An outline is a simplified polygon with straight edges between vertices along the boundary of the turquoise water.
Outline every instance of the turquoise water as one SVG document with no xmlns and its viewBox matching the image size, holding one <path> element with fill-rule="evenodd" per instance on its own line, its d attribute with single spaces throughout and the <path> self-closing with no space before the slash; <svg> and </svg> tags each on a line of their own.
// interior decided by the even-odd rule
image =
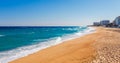
<svg viewBox="0 0 120 63">
<path fill-rule="evenodd" d="M 0 27 L 0 61 L 10 58 L 11 56 L 15 56 L 16 59 L 18 53 L 21 52 L 22 54 L 18 56 L 21 57 L 21 55 L 24 55 L 23 56 L 31 53 L 28 53 L 28 51 L 32 51 L 31 52 L 39 50 L 53 45 L 57 44 L 63 40 L 70 38 L 76 37 L 77 36 L 82 33 L 83 33 L 84 30 L 89 29 L 86 27 L 73 26 L 61 27 L 56 26 L 58 27 L 53 26 L 55 27 L 48 27 L 44 26 L 46 27 Z M 25 52 L 23 53 L 23 51 L 27 51 L 26 52 L 25 54 Z M 3 63 L 5 63 L 4 60 Z"/>
</svg>

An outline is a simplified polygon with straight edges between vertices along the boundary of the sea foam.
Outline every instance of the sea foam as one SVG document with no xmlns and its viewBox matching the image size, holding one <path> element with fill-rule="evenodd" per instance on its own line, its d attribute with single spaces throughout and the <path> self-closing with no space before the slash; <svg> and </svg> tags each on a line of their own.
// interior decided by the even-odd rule
<svg viewBox="0 0 120 63">
<path fill-rule="evenodd" d="M 95 31 L 95 28 L 89 27 L 88 28 L 82 31 L 72 34 L 70 34 L 60 37 L 51 38 L 47 40 L 44 42 L 42 42 L 28 46 L 21 47 L 8 51 L 0 52 L 0 55 L 3 55 L 1 56 L 0 57 L 0 63 L 7 63 L 16 59 L 26 56 L 30 54 L 32 54 L 40 50 L 44 49 L 48 47 L 53 46 L 57 44 L 59 44 L 65 41 L 77 38 L 84 35 L 92 33 Z M 69 30 L 71 30 L 70 28 Z"/>
</svg>

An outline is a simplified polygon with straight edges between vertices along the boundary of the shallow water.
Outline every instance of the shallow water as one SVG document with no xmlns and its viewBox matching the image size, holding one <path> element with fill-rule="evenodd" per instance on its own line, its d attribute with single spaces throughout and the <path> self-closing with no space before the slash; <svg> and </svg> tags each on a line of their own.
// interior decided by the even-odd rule
<svg viewBox="0 0 120 63">
<path fill-rule="evenodd" d="M 28 56 L 26 55 L 31 54 L 42 49 L 58 44 L 64 41 L 65 40 L 67 40 L 75 38 L 85 34 L 88 33 L 94 29 L 86 27 L 74 26 L 68 26 L 66 27 L 0 27 L 0 63 L 7 63 L 7 62 L 21 57 Z"/>
</svg>

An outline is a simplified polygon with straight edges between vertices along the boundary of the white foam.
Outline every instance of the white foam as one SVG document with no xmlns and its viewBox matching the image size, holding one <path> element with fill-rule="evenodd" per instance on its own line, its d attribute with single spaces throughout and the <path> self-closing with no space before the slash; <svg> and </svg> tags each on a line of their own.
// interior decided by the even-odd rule
<svg viewBox="0 0 120 63">
<path fill-rule="evenodd" d="M 63 41 L 69 40 L 81 37 L 82 36 L 87 34 L 94 33 L 95 32 L 95 28 L 91 27 L 87 27 L 89 28 L 82 30 L 84 31 L 80 31 L 74 34 L 69 34 L 71 35 L 65 36 L 63 37 Z"/>
<path fill-rule="evenodd" d="M 60 37 L 56 37 L 56 38 L 49 39 L 48 41 L 39 43 L 37 44 L 32 45 L 23 47 L 17 48 L 13 50 L 2 52 L 0 52 L 0 63 L 8 63 L 8 62 L 16 59 L 19 58 L 23 57 L 38 51 L 45 48 L 55 45 L 59 43 L 60 43 L 61 39 Z M 1 56 L 2 55 L 4 56 Z"/>
<path fill-rule="evenodd" d="M 93 33 L 95 30 L 94 28 L 90 27 L 88 27 L 88 28 L 80 32 L 74 34 L 66 35 L 62 37 L 57 37 L 49 39 L 45 42 L 37 43 L 39 44 L 34 44 L 29 46 L 25 46 L 23 47 L 17 48 L 13 50 L 2 52 L 0 52 L 0 63 L 7 63 L 14 60 L 28 55 L 36 52 L 40 50 L 48 47 L 53 46 L 57 44 L 59 44 L 67 40 L 70 40 L 84 35 L 87 34 Z"/>
</svg>

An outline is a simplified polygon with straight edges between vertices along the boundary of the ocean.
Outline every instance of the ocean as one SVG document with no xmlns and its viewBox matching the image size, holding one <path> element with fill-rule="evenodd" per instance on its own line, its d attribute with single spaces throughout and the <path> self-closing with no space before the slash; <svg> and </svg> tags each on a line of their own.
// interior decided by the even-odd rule
<svg viewBox="0 0 120 63">
<path fill-rule="evenodd" d="M 30 26 L 18 26 L 16 27 L 0 27 L 0 63 L 8 63 L 10 61 L 23 57 L 38 51 L 45 48 L 56 45 L 57 44 L 61 43 L 67 40 L 73 39 L 81 36 L 92 32 L 94 31 L 94 28 L 83 26 L 85 27 L 81 26 L 36 26 L 38 27 Z"/>
</svg>

